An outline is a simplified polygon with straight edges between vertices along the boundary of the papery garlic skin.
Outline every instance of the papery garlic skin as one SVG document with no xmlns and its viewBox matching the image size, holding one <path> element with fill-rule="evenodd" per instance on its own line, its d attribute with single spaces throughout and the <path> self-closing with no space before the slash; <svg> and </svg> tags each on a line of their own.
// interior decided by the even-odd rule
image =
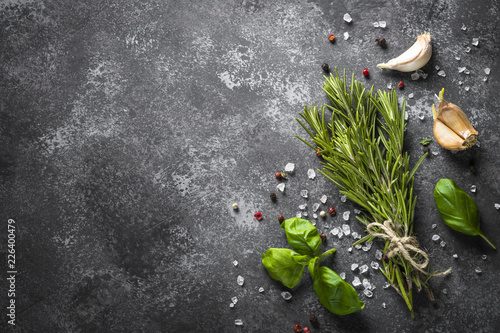
<svg viewBox="0 0 500 333">
<path fill-rule="evenodd" d="M 464 150 L 471 147 L 477 143 L 477 138 L 478 132 L 473 127 L 469 120 L 461 108 L 454 104 L 444 100 L 444 89 L 442 89 L 439 94 L 439 102 L 438 112 L 436 113 L 435 105 L 432 105 L 432 109 L 434 121 L 434 125 L 433 130 L 436 141 L 444 148 L 450 150 Z"/>
<path fill-rule="evenodd" d="M 417 41 L 406 51 L 398 57 L 392 59 L 385 63 L 378 64 L 377 67 L 382 68 L 395 70 L 403 72 L 410 72 L 415 71 L 427 64 L 431 57 L 432 53 L 431 37 L 430 33 L 425 33 L 417 37 Z"/>
</svg>

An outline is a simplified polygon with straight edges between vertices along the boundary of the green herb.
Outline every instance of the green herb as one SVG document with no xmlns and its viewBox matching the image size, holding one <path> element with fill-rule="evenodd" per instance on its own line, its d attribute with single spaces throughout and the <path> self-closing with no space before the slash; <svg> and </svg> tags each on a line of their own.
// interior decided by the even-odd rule
<svg viewBox="0 0 500 333">
<path fill-rule="evenodd" d="M 427 139 L 423 139 L 420 143 L 421 145 L 426 146 L 430 144 L 433 140 L 429 138 L 425 138 Z"/>
<path fill-rule="evenodd" d="M 312 256 L 316 256 L 320 254 L 322 241 L 320 236 L 317 231 L 316 227 L 311 224 L 308 220 L 297 218 L 293 218 L 285 221 L 280 226 L 285 229 L 286 234 L 288 242 L 295 250 L 302 254 Z"/>
<path fill-rule="evenodd" d="M 466 193 L 451 179 L 440 179 L 436 185 L 434 192 L 434 197 L 437 208 L 445 224 L 454 230 L 470 236 L 480 236 L 485 240 L 495 249 L 496 248 L 486 237 L 480 230 L 480 217 L 478 209 L 473 199 Z"/>
<path fill-rule="evenodd" d="M 321 259 L 329 255 L 335 253 L 336 249 L 331 249 L 321 254 L 321 239 L 316 228 L 308 220 L 297 218 L 293 218 L 283 221 L 281 226 L 285 230 L 288 242 L 295 250 L 280 248 L 271 248 L 262 254 L 262 263 L 273 279 L 280 281 L 288 288 L 294 288 L 301 280 L 306 265 L 313 279 L 313 288 L 321 303 L 331 312 L 340 315 L 345 315 L 355 312 L 364 308 L 364 303 L 360 301 L 354 288 L 329 268 L 324 266 L 320 266 Z"/>
<path fill-rule="evenodd" d="M 423 155 L 413 168 L 410 168 L 410 155 L 403 150 L 405 125 L 405 99 L 400 111 L 396 92 L 373 91 L 373 87 L 368 90 L 361 83 L 354 80 L 354 73 L 349 87 L 346 81 L 345 70 L 342 79 L 335 69 L 335 75 L 331 74 L 326 79 L 323 89 L 332 104 L 320 107 L 305 107 L 304 112 L 299 115 L 305 123 L 297 119 L 311 138 L 310 142 L 298 137 L 313 149 L 316 155 L 318 147 L 321 152 L 323 169 L 318 171 L 340 188 L 341 193 L 361 207 L 366 214 L 355 217 L 364 224 L 369 234 L 354 244 L 369 242 L 378 237 L 384 240 L 386 257 L 381 270 L 389 282 L 404 299 L 413 318 L 413 287 L 420 291 L 423 287 L 431 300 L 434 299 L 427 282 L 430 277 L 438 274 L 429 272 L 427 254 L 418 247 L 418 243 L 413 234 L 413 224 L 416 200 L 413 194 L 414 176 L 418 168 L 428 154 Z M 331 117 L 327 117 L 327 110 L 331 110 Z"/>
</svg>

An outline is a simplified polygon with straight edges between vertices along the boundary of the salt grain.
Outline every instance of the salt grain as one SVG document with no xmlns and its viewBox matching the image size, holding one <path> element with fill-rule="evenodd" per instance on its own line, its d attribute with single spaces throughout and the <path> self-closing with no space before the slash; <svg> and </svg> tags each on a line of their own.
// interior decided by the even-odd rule
<svg viewBox="0 0 500 333">
<path fill-rule="evenodd" d="M 440 238 L 440 236 L 436 234 L 432 236 L 432 240 L 434 241 L 438 241 Z"/>
<path fill-rule="evenodd" d="M 357 287 L 361 285 L 362 283 L 359 278 L 360 277 L 354 277 L 354 281 L 353 279 L 352 284 L 353 287 Z"/>
<path fill-rule="evenodd" d="M 300 194 L 303 198 L 307 198 L 308 196 L 308 190 L 302 190 L 301 189 Z"/>
<path fill-rule="evenodd" d="M 461 30 L 465 31 L 466 30 L 468 29 L 466 27 L 464 23 L 461 28 Z"/>
<path fill-rule="evenodd" d="M 444 70 L 439 70 L 437 74 L 438 75 L 442 77 L 446 77 L 446 74 Z"/>
<path fill-rule="evenodd" d="M 244 278 L 240 275 L 238 275 L 237 280 L 237 282 L 239 286 L 243 286 L 244 282 Z"/>
<path fill-rule="evenodd" d="M 344 34 L 344 40 L 348 40 L 349 38 L 350 37 L 348 32 L 344 32 L 343 36 Z"/>
<path fill-rule="evenodd" d="M 350 211 L 345 211 L 343 214 L 343 219 L 347 221 L 348 220 L 349 220 L 350 215 Z"/>
<path fill-rule="evenodd" d="M 285 188 L 285 184 L 283 183 L 281 183 L 277 185 L 277 189 L 282 192 L 284 192 Z"/>
<path fill-rule="evenodd" d="M 471 185 L 470 190 L 472 193 L 475 193 L 477 189 L 476 185 Z"/>
<path fill-rule="evenodd" d="M 345 22 L 350 23 L 352 22 L 352 16 L 351 18 L 350 14 L 346 13 L 347 14 L 344 14 L 343 18 Z"/>
<path fill-rule="evenodd" d="M 324 195 L 320 198 L 320 202 L 324 204 L 325 204 L 327 200 L 327 196 L 325 195 Z"/>
<path fill-rule="evenodd" d="M 491 68 L 485 68 L 484 71 L 486 75 L 489 75 L 491 70 L 489 69 Z"/>
<path fill-rule="evenodd" d="M 411 79 L 414 80 L 418 80 L 420 76 L 417 72 L 411 74 Z"/>
<path fill-rule="evenodd" d="M 478 46 L 479 42 L 479 38 L 472 38 L 472 45 L 474 46 Z"/>
<path fill-rule="evenodd" d="M 235 325 L 238 326 L 242 326 L 243 325 L 243 321 L 240 319 L 236 319 L 235 321 Z"/>
<path fill-rule="evenodd" d="M 295 164 L 293 163 L 290 163 L 286 164 L 285 168 L 285 172 L 289 172 L 290 173 L 294 172 L 295 168 Z"/>
<path fill-rule="evenodd" d="M 386 21 L 379 21 L 378 24 L 379 22 L 379 27 L 382 28 L 386 28 Z"/>
<path fill-rule="evenodd" d="M 314 203 L 312 206 L 313 211 L 315 212 L 319 209 L 320 205 L 319 203 Z"/>
<path fill-rule="evenodd" d="M 350 226 L 346 224 L 343 224 L 342 226 L 342 230 L 343 232 L 346 236 L 350 234 L 351 230 L 350 231 Z"/>
<path fill-rule="evenodd" d="M 309 179 L 315 179 L 316 175 L 314 170 L 312 169 L 308 169 L 307 174 Z"/>
<path fill-rule="evenodd" d="M 281 293 L 282 298 L 285 300 L 287 300 L 287 301 L 291 299 L 292 297 L 291 293 L 289 292 L 284 291 L 284 292 Z"/>
</svg>

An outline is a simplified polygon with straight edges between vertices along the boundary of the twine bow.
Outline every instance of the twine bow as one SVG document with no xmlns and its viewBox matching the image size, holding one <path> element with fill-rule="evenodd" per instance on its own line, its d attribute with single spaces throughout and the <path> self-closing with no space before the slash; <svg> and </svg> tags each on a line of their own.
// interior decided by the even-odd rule
<svg viewBox="0 0 500 333">
<path fill-rule="evenodd" d="M 390 258 L 399 253 L 417 270 L 429 276 L 429 273 L 424 270 L 427 266 L 429 262 L 429 258 L 425 251 L 421 250 L 418 246 L 419 245 L 417 239 L 413 236 L 407 236 L 399 237 L 391 226 L 391 220 L 386 220 L 383 224 L 376 222 L 367 224 L 367 232 L 373 236 L 382 238 L 386 240 L 390 240 L 390 249 L 387 255 Z M 418 254 L 423 258 L 423 262 L 419 262 L 413 258 L 415 257 L 411 255 L 412 252 Z M 432 274 L 435 275 L 443 275 L 451 273 L 451 268 L 446 271 L 438 274 Z M 384 232 L 378 232 L 374 229 L 380 229 Z"/>
</svg>

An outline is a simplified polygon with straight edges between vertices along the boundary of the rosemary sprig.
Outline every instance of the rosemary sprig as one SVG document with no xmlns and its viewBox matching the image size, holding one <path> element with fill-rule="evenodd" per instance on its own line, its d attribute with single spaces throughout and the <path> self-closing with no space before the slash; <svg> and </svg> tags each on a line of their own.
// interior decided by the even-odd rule
<svg viewBox="0 0 500 333">
<path fill-rule="evenodd" d="M 405 124 L 405 100 L 399 109 L 396 91 L 391 92 L 367 90 L 361 83 L 354 80 L 354 73 L 348 88 L 344 70 L 342 79 L 335 68 L 335 74 L 325 78 L 324 90 L 332 105 L 323 105 L 320 110 L 316 106 L 306 107 L 297 120 L 310 136 L 310 142 L 298 137 L 302 141 L 323 156 L 321 173 L 339 187 L 341 193 L 361 207 L 366 214 L 355 217 L 366 226 L 369 233 L 356 243 L 369 242 L 378 237 L 384 239 L 386 256 L 380 269 L 389 282 L 404 299 L 413 318 L 413 288 L 426 290 L 429 298 L 434 300 L 428 284 L 429 278 L 437 272 L 431 273 L 427 269 L 428 257 L 418 246 L 416 239 L 413 235 L 413 226 L 416 198 L 413 194 L 414 177 L 415 173 L 427 155 L 423 155 L 414 167 L 410 169 L 410 155 L 403 150 Z M 331 110 L 331 118 L 327 120 L 325 109 Z"/>
</svg>

